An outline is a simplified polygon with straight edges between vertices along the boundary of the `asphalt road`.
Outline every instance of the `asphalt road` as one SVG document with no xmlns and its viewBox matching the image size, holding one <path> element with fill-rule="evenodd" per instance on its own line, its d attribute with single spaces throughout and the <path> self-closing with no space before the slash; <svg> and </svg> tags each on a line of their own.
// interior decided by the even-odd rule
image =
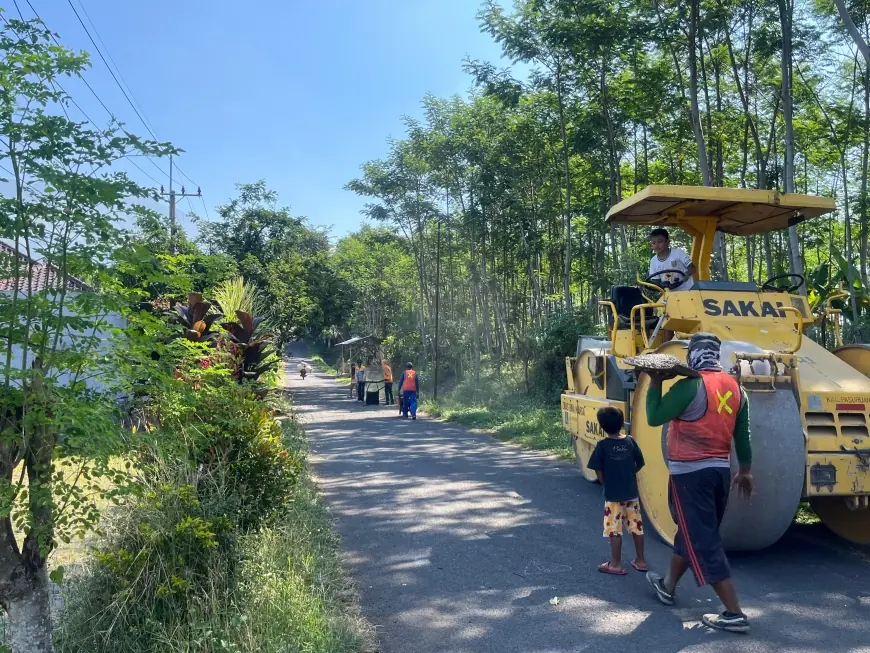
<svg viewBox="0 0 870 653">
<path fill-rule="evenodd" d="M 487 652 L 555 653 L 585 651 L 726 653 L 731 652 L 870 652 L 870 551 L 843 544 L 820 526 L 794 527 L 770 550 L 731 558 L 744 610 L 751 617 L 752 631 L 748 636 L 714 632 L 700 624 L 701 613 L 720 611 L 718 601 L 710 588 L 697 588 L 688 575 L 680 586 L 676 605 L 670 609 L 655 602 L 643 575 L 633 571 L 626 577 L 605 576 L 596 567 L 608 557 L 608 544 L 601 534 L 602 490 L 584 481 L 571 465 L 542 454 L 504 445 L 485 435 L 423 417 L 414 422 L 398 419 L 395 406 L 368 407 L 349 399 L 346 389 L 319 372 L 299 380 L 296 358 L 289 363 L 288 383 L 311 441 L 313 466 L 343 541 L 344 560 L 359 589 L 364 613 L 375 627 L 384 653 Z M 653 569 L 664 571 L 670 550 L 652 534 L 647 535 L 647 556 Z"/>
</svg>

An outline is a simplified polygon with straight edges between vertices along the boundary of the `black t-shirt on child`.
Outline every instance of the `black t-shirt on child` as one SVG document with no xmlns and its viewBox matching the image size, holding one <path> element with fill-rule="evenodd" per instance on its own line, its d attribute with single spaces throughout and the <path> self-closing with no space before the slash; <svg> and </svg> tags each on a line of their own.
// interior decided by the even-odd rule
<svg viewBox="0 0 870 653">
<path fill-rule="evenodd" d="M 604 475 L 604 486 L 605 500 L 612 502 L 626 501 L 638 498 L 638 490 L 636 474 L 645 464 L 640 448 L 634 440 L 628 436 L 618 438 L 606 437 L 598 442 L 587 465 L 589 469 L 602 471 Z"/>
</svg>

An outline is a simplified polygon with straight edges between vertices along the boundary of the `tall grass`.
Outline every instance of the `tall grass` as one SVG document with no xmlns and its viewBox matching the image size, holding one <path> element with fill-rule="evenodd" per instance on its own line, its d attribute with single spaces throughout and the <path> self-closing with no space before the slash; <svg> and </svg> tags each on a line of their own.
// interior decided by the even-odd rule
<svg viewBox="0 0 870 653">
<path fill-rule="evenodd" d="M 247 532 L 239 528 L 237 485 L 217 470 L 209 470 L 169 459 L 157 459 L 147 479 L 141 496 L 118 509 L 111 521 L 109 533 L 85 569 L 65 587 L 66 604 L 56 643 L 59 653 L 355 653 L 375 650 L 373 634 L 359 614 L 353 591 L 338 558 L 338 543 L 327 514 L 306 467 L 295 482 L 292 496 L 278 516 Z M 305 437 L 296 421 L 283 420 L 284 443 L 293 457 L 305 457 Z"/>
<path fill-rule="evenodd" d="M 318 354 L 313 354 L 311 358 L 312 361 L 315 366 L 325 373 L 335 377 L 339 377 L 340 375 L 338 370 L 334 367 L 328 363 Z"/>
<path fill-rule="evenodd" d="M 500 440 L 519 444 L 528 448 L 547 451 L 565 458 L 573 457 L 568 434 L 562 426 L 559 402 L 549 400 L 546 393 L 526 393 L 520 367 L 503 366 L 499 371 L 485 370 L 478 381 L 468 378 L 435 401 L 430 398 L 423 398 L 422 409 L 428 414 L 461 424 L 468 427 L 484 430 Z"/>
</svg>

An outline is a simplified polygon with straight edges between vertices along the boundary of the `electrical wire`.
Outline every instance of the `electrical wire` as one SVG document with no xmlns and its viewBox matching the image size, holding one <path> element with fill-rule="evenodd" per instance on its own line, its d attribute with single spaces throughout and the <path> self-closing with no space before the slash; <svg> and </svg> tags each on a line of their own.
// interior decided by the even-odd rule
<svg viewBox="0 0 870 653">
<path fill-rule="evenodd" d="M 142 123 L 155 140 L 160 140 L 144 115 L 144 110 L 140 111 L 141 105 L 135 97 L 131 88 L 101 37 L 99 32 L 81 0 L 79 0 L 79 5 L 92 28 L 97 40 L 102 44 L 102 50 L 100 48 L 73 4 L 73 0 L 67 0 L 69 4 L 101 59 L 112 76 L 115 82 Z M 195 181 L 175 164 L 175 169 L 192 184 L 199 187 Z M 149 160 L 164 175 L 170 176 L 153 161 Z M 115 69 L 115 72 L 109 64 L 110 60 Z"/>
<path fill-rule="evenodd" d="M 68 0 L 68 3 L 85 32 L 100 58 L 102 60 L 116 84 L 128 102 L 135 113 L 154 140 L 159 140 L 149 124 L 141 114 L 117 77 L 91 34 L 72 1 Z"/>
<path fill-rule="evenodd" d="M 30 0 L 25 0 L 37 19 L 45 28 L 56 45 L 63 47 L 57 38 L 44 21 L 34 7 Z M 102 107 L 107 113 L 111 119 L 115 119 L 114 113 L 111 111 L 84 77 L 80 78 Z M 75 101 L 70 96 L 70 99 L 73 103 L 92 124 L 97 125 L 96 121 L 90 119 L 87 115 Z"/>
<path fill-rule="evenodd" d="M 68 0 L 72 9 L 107 68 L 132 107 L 143 124 L 155 140 L 159 140 L 153 130 L 137 109 L 130 97 L 133 93 L 127 94 L 104 57 L 71 1 Z M 43 19 L 30 0 L 25 0 L 28 6 L 38 20 L 48 32 L 53 42 L 62 48 L 62 45 L 54 33 Z M 79 77 L 112 120 L 116 119 L 115 115 L 85 78 Z M 58 88 L 64 93 L 66 97 L 81 113 L 94 126 L 98 125 L 59 83 L 55 82 Z M 128 159 L 131 164 L 157 185 L 161 185 L 159 181 L 146 171 L 132 159 Z M 170 175 L 151 158 L 146 156 L 149 163 L 154 167 L 164 176 L 171 179 Z M 94 33 L 102 44 L 103 42 L 85 7 L 81 5 L 83 12 L 94 29 Z M 103 45 L 109 58 L 118 70 L 118 74 L 124 82 L 128 89 L 130 88 L 105 45 Z M 17 0 L 13 0 L 14 5 L 22 21 L 25 21 Z M 175 166 L 184 177 L 193 184 L 198 185 L 185 173 Z M 68 120 L 70 118 L 62 102 L 61 107 Z M 6 24 L 9 25 L 8 20 L 0 14 Z"/>
<path fill-rule="evenodd" d="M 129 93 L 130 97 L 141 111 L 144 116 L 144 111 L 141 104 L 135 96 L 131 87 L 124 77 L 119 67 L 113 58 L 108 48 L 105 44 L 95 24 L 88 13 L 86 8 L 82 0 L 78 0 L 79 5 L 92 28 L 96 37 L 109 60 L 113 65 L 118 76 L 123 83 Z M 155 131 L 149 128 L 153 136 Z"/>
</svg>

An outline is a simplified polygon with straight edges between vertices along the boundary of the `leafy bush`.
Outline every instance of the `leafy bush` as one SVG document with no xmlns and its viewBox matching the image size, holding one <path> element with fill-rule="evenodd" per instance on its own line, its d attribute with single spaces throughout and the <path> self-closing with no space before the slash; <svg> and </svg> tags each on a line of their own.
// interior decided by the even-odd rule
<svg viewBox="0 0 870 653">
<path fill-rule="evenodd" d="M 72 653 L 91 653 L 115 651 L 141 652 L 173 649 L 161 648 L 178 638 L 178 633 L 188 629 L 205 607 L 204 600 L 209 594 L 225 594 L 232 590 L 237 562 L 237 536 L 227 515 L 233 507 L 221 505 L 220 497 L 232 497 L 226 479 L 202 474 L 183 462 L 177 465 L 162 460 L 160 465 L 149 465 L 143 481 L 146 489 L 139 499 L 118 510 L 113 516 L 110 532 L 86 571 L 72 581 L 68 588 L 63 622 L 59 632 L 59 649 Z"/>
<path fill-rule="evenodd" d="M 275 337 L 271 334 L 258 333 L 258 328 L 265 321 L 265 317 L 255 317 L 241 310 L 236 310 L 237 322 L 224 323 L 222 326 L 227 330 L 235 362 L 234 374 L 239 383 L 246 381 L 257 381 L 262 374 L 275 369 L 280 361 L 275 349 L 271 344 Z"/>
<path fill-rule="evenodd" d="M 531 348 L 532 366 L 530 388 L 533 394 L 557 402 L 560 394 L 566 386 L 565 367 L 564 358 L 575 354 L 578 339 L 583 335 L 597 335 L 600 328 L 592 312 L 584 308 L 576 308 L 572 311 L 564 311 L 553 314 L 532 336 L 533 340 Z"/>
<path fill-rule="evenodd" d="M 243 472 L 259 475 L 262 469 L 216 462 L 195 466 L 162 454 L 143 466 L 146 491 L 136 500 L 119 509 L 104 544 L 98 550 L 91 565 L 67 587 L 67 602 L 58 636 L 58 650 L 63 653 L 283 653 L 290 650 L 317 653 L 348 653 L 373 649 L 371 636 L 351 603 L 352 593 L 338 560 L 337 541 L 311 481 L 301 466 L 291 496 L 265 529 L 243 531 L 234 524 L 240 500 L 235 483 Z M 307 448 L 304 434 L 293 419 L 284 420 L 280 439 L 292 453 L 278 460 L 303 460 Z"/>
<path fill-rule="evenodd" d="M 274 418 L 271 406 L 259 400 L 251 388 L 233 383 L 224 377 L 224 382 L 214 381 L 195 391 L 184 384 L 176 384 L 157 399 L 165 436 L 161 441 L 165 449 L 155 456 L 179 456 L 185 454 L 191 463 L 207 473 L 221 473 L 236 502 L 233 517 L 233 523 L 243 530 L 257 528 L 273 519 L 290 499 L 303 466 L 304 455 L 286 449 L 280 425 Z"/>
</svg>

